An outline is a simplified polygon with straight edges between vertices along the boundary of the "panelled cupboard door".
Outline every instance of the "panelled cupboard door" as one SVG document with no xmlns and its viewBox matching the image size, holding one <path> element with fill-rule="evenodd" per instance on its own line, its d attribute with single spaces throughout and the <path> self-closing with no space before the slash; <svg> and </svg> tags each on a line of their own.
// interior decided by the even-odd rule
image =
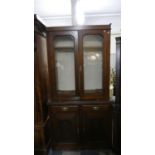
<svg viewBox="0 0 155 155">
<path fill-rule="evenodd" d="M 51 83 L 52 93 L 53 99 L 62 99 L 60 98 L 68 99 L 78 96 L 78 78 L 77 74 L 78 74 L 77 70 L 78 62 L 78 35 L 77 31 L 55 31 L 49 33 L 48 38 L 49 47 L 48 51 L 49 57 L 48 55 L 49 67 L 50 73 L 49 71 L 50 78 L 52 82 Z"/>
<path fill-rule="evenodd" d="M 51 114 L 52 136 L 52 141 L 53 145 L 58 145 L 77 144 L 79 139 L 79 111 L 77 106 L 52 106 L 51 110 Z"/>
<path fill-rule="evenodd" d="M 79 32 L 79 51 L 80 59 L 79 66 L 80 82 L 81 98 L 84 99 L 91 99 L 102 98 L 108 100 L 109 98 L 109 53 L 110 31 L 106 30 L 84 30 Z"/>
<path fill-rule="evenodd" d="M 85 105 L 83 106 L 82 107 L 82 133 L 83 141 L 84 145 L 99 146 L 99 147 L 103 146 L 107 147 L 111 147 L 112 143 L 112 119 L 111 108 L 107 106 L 97 105 Z"/>
</svg>

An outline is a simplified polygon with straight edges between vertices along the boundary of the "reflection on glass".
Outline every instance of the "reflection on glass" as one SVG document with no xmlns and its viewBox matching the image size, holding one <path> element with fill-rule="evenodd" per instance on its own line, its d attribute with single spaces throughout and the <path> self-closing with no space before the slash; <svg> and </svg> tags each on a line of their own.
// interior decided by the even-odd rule
<svg viewBox="0 0 155 155">
<path fill-rule="evenodd" d="M 55 58 L 56 60 L 56 64 L 57 86 L 57 90 L 64 91 L 71 91 L 75 90 L 75 73 L 74 50 L 74 41 L 72 37 L 70 36 L 57 36 L 56 38 L 55 36 L 54 42 L 55 54 L 56 54 Z"/>
<path fill-rule="evenodd" d="M 111 53 L 110 56 L 110 80 L 109 87 L 110 91 L 108 92 L 110 92 L 109 96 L 110 94 L 110 99 L 113 100 L 115 95 L 115 88 L 114 90 L 115 86 L 116 70 L 116 53 Z"/>
<path fill-rule="evenodd" d="M 83 41 L 84 59 L 84 89 L 87 90 L 98 90 L 102 89 L 102 73 L 103 75 L 102 68 L 103 58 L 102 54 L 103 48 L 103 38 L 99 35 L 85 35 Z"/>
</svg>

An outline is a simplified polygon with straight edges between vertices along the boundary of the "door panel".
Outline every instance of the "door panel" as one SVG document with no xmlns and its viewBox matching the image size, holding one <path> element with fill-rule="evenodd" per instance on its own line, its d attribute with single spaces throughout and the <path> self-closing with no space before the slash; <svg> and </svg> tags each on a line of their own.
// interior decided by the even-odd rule
<svg viewBox="0 0 155 155">
<path fill-rule="evenodd" d="M 51 117 L 52 123 L 52 127 L 53 143 L 61 144 L 64 143 L 78 143 L 79 135 L 79 114 L 78 107 L 76 106 L 55 106 L 50 110 L 52 110 Z"/>
<path fill-rule="evenodd" d="M 94 144 L 98 145 L 102 144 L 106 146 L 111 146 L 111 142 L 112 140 L 111 135 L 112 127 L 112 123 L 111 108 L 107 106 L 95 105 L 94 106 L 90 105 L 84 105 L 86 106 L 82 106 L 82 115 L 83 119 L 82 124 L 83 132 L 82 130 L 83 140 L 84 144 L 89 144 L 93 145 Z"/>
</svg>

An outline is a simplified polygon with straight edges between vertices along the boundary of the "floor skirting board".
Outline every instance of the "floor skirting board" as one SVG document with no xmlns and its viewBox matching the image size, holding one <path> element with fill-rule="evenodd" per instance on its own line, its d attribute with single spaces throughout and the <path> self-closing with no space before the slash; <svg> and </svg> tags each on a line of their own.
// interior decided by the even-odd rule
<svg viewBox="0 0 155 155">
<path fill-rule="evenodd" d="M 56 151 L 58 150 L 54 151 L 50 150 L 48 155 L 116 155 L 110 150 L 79 150 L 65 151 L 67 150 L 63 151 Z"/>
</svg>

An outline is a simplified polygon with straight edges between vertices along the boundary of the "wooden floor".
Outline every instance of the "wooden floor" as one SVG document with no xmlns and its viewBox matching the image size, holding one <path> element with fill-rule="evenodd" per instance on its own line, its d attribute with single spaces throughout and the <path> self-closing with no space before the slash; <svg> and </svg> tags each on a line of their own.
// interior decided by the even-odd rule
<svg viewBox="0 0 155 155">
<path fill-rule="evenodd" d="M 65 151 L 67 150 L 63 151 L 53 151 L 51 149 L 48 155 L 116 155 L 110 150 L 77 150 L 73 151 L 75 150 L 71 151 Z"/>
</svg>

